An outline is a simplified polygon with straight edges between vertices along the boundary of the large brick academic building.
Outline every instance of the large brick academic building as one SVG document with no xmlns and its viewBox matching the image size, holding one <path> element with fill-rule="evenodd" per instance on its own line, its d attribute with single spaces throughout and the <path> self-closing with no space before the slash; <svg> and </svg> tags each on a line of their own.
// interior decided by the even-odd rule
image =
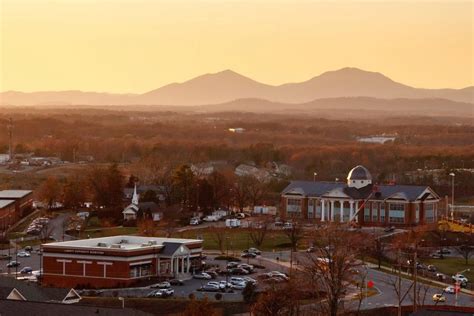
<svg viewBox="0 0 474 316">
<path fill-rule="evenodd" d="M 33 198 L 33 192 L 29 190 L 0 190 L 0 228 L 3 232 L 11 225 L 17 222 L 21 218 L 26 215 L 27 211 L 32 208 Z"/>
<path fill-rule="evenodd" d="M 349 172 L 346 183 L 342 182 L 292 181 L 283 191 L 281 195 L 281 215 L 285 218 L 299 218 L 324 222 L 341 222 L 356 221 L 359 225 L 372 226 L 413 226 L 432 223 L 436 222 L 438 217 L 438 206 L 440 198 L 429 186 L 393 185 L 372 185 L 372 177 L 369 171 L 363 166 L 357 166 Z"/>
<path fill-rule="evenodd" d="M 142 279 L 153 277 L 186 278 L 190 277 L 194 267 L 199 266 L 201 262 L 202 240 L 129 236 L 114 236 L 108 237 L 51 243 L 42 245 L 43 251 L 42 261 L 43 267 L 43 283 L 50 286 L 61 287 L 86 287 L 99 288 L 128 286 Z"/>
</svg>

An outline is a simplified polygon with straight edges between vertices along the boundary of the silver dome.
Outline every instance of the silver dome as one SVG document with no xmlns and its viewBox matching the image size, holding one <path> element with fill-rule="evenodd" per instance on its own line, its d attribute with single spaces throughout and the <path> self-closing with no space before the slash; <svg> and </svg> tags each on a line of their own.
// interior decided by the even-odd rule
<svg viewBox="0 0 474 316">
<path fill-rule="evenodd" d="M 372 177 L 368 169 L 361 165 L 359 165 L 350 170 L 350 171 L 347 177 L 348 180 L 372 180 Z"/>
</svg>

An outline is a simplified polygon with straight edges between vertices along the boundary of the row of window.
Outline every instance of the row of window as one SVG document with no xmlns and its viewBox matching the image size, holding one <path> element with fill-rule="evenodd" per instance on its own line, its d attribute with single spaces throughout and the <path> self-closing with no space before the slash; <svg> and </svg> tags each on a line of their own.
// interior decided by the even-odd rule
<svg viewBox="0 0 474 316">
<path fill-rule="evenodd" d="M 381 202 L 373 202 L 364 204 L 364 221 L 369 222 L 385 222 L 385 203 Z M 389 203 L 389 223 L 401 223 L 405 222 L 405 203 Z M 308 218 L 321 218 L 321 203 L 316 200 L 310 199 L 308 202 Z M 287 213 L 301 213 L 302 207 L 302 199 L 289 198 L 287 201 Z M 425 222 L 434 222 L 436 213 L 436 206 L 434 203 L 425 204 Z M 417 224 L 419 220 L 420 205 L 415 203 L 415 220 Z M 344 219 L 348 218 L 350 210 L 344 206 Z M 340 204 L 333 208 L 337 212 L 336 216 L 340 216 Z M 330 209 L 330 203 L 327 201 L 326 210 Z M 316 204 L 316 214 L 314 214 L 314 207 Z M 371 203 L 372 205 L 372 218 L 371 215 Z M 296 216 L 300 214 L 292 214 Z"/>
</svg>

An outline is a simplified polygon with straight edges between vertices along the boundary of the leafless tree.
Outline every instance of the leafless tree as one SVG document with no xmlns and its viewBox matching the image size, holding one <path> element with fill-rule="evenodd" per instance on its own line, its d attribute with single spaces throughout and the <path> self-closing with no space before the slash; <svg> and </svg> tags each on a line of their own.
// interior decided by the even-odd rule
<svg viewBox="0 0 474 316">
<path fill-rule="evenodd" d="M 338 224 L 333 224 L 316 232 L 314 238 L 315 253 L 308 254 L 306 258 L 302 263 L 303 269 L 306 274 L 309 281 L 309 287 L 316 293 L 324 293 L 325 299 L 320 301 L 320 309 L 324 311 L 327 315 L 335 316 L 340 312 L 342 299 L 345 295 L 350 282 L 354 279 L 355 270 L 362 264 L 357 258 L 361 253 L 364 245 L 364 238 L 358 234 L 348 231 L 346 226 Z"/>
<path fill-rule="evenodd" d="M 294 220 L 293 219 L 291 223 L 292 223 L 290 227 L 284 229 L 284 234 L 288 237 L 290 244 L 291 247 L 293 251 L 296 251 L 298 242 L 303 238 L 303 228 L 301 224 Z"/>
<path fill-rule="evenodd" d="M 221 253 L 224 253 L 224 246 L 226 238 L 226 229 L 221 227 L 212 227 L 209 229 L 209 233 L 210 231 L 212 237 L 217 244 Z"/>
<path fill-rule="evenodd" d="M 267 219 L 263 221 L 262 221 L 256 225 L 252 223 L 252 226 L 249 231 L 249 235 L 252 241 L 255 245 L 255 246 L 260 248 L 263 243 L 271 225 L 271 222 Z"/>
</svg>

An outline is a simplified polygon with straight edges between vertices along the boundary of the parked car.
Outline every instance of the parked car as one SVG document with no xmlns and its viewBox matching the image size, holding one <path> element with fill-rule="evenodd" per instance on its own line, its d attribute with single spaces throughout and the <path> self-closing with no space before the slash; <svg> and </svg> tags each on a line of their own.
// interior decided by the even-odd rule
<svg viewBox="0 0 474 316">
<path fill-rule="evenodd" d="M 391 227 L 386 227 L 384 230 L 384 232 L 392 232 L 396 229 L 395 228 L 394 226 L 389 226 Z"/>
<path fill-rule="evenodd" d="M 453 281 L 461 283 L 467 283 L 468 281 L 468 280 L 464 275 L 460 274 L 457 274 L 452 276 Z"/>
<path fill-rule="evenodd" d="M 208 271 L 210 270 L 204 272 L 210 275 L 212 279 L 215 279 L 218 275 L 219 274 L 215 271 Z"/>
<path fill-rule="evenodd" d="M 283 229 L 288 230 L 293 229 L 293 224 L 290 222 L 285 222 L 283 225 Z"/>
<path fill-rule="evenodd" d="M 198 279 L 203 279 L 210 280 L 212 277 L 207 273 L 203 272 L 201 273 L 200 273 L 193 275 L 193 278 Z"/>
<path fill-rule="evenodd" d="M 430 254 L 430 257 L 434 259 L 444 259 L 444 256 L 441 254 L 437 253 L 434 253 Z"/>
<path fill-rule="evenodd" d="M 23 251 L 17 253 L 17 257 L 29 257 L 31 256 L 30 253 Z"/>
<path fill-rule="evenodd" d="M 234 268 L 230 270 L 231 274 L 242 275 L 250 274 L 249 273 L 249 271 L 243 268 Z"/>
<path fill-rule="evenodd" d="M 255 253 L 257 255 L 261 255 L 261 251 L 259 249 L 255 248 L 250 248 L 245 251 L 244 249 L 244 252 L 253 253 Z"/>
<path fill-rule="evenodd" d="M 245 282 L 245 280 L 243 278 L 239 277 L 231 277 L 229 281 L 231 284 L 235 284 Z"/>
<path fill-rule="evenodd" d="M 10 261 L 6 266 L 11 268 L 12 267 L 16 267 L 20 266 L 20 262 L 16 261 Z"/>
<path fill-rule="evenodd" d="M 151 292 L 146 296 L 149 297 L 160 297 L 160 298 L 164 297 L 168 297 L 173 295 L 174 294 L 174 290 L 172 289 L 158 289 L 160 290 L 155 290 Z"/>
<path fill-rule="evenodd" d="M 243 276 L 242 279 L 245 279 L 243 280 L 247 283 L 251 283 L 255 285 L 258 283 L 257 280 L 256 280 L 252 278 L 247 276 Z"/>
<path fill-rule="evenodd" d="M 452 252 L 447 248 L 443 248 L 439 250 L 436 252 L 439 254 L 449 254 Z"/>
<path fill-rule="evenodd" d="M 21 269 L 20 272 L 22 274 L 29 274 L 33 272 L 33 269 L 30 267 L 25 267 Z"/>
<path fill-rule="evenodd" d="M 272 271 L 265 274 L 269 277 L 280 277 L 286 279 L 288 279 L 288 276 L 285 274 L 281 272 L 277 271 Z"/>
<path fill-rule="evenodd" d="M 170 288 L 171 286 L 170 282 L 162 282 L 160 283 L 154 284 L 149 287 L 152 288 L 157 288 L 161 289 Z"/>
<path fill-rule="evenodd" d="M 212 292 L 216 292 L 220 291 L 220 287 L 215 285 L 210 284 L 206 284 L 204 285 L 197 290 L 199 291 Z"/>
<path fill-rule="evenodd" d="M 446 301 L 446 297 L 441 294 L 434 294 L 433 297 L 432 296 L 434 302 L 444 302 Z"/>
<path fill-rule="evenodd" d="M 243 258 L 256 258 L 257 255 L 255 253 L 251 253 L 247 252 L 248 253 L 242 253 L 241 256 Z"/>
<path fill-rule="evenodd" d="M 238 262 L 229 262 L 226 267 L 230 269 L 230 268 L 234 268 L 238 267 L 240 263 Z"/>
<path fill-rule="evenodd" d="M 175 286 L 177 285 L 180 286 L 184 285 L 184 281 L 179 279 L 173 279 L 168 282 L 172 285 L 176 285 Z"/>
<path fill-rule="evenodd" d="M 312 246 L 306 249 L 307 254 L 308 253 L 314 253 L 316 250 L 316 248 Z"/>
<path fill-rule="evenodd" d="M 7 254 L 0 254 L 0 260 L 11 260 L 12 258 L 12 256 Z"/>
<path fill-rule="evenodd" d="M 232 288 L 236 290 L 242 290 L 246 287 L 246 283 L 244 282 L 237 282 L 239 283 L 234 283 L 232 284 Z"/>
<path fill-rule="evenodd" d="M 447 287 L 442 291 L 445 293 L 451 294 L 455 294 L 455 288 L 453 286 L 449 286 Z"/>
<path fill-rule="evenodd" d="M 247 216 L 243 213 L 239 213 L 235 216 L 239 219 L 243 219 Z"/>
<path fill-rule="evenodd" d="M 437 270 L 437 268 L 433 265 L 428 265 L 427 268 L 428 271 L 432 272 L 436 272 Z"/>
<path fill-rule="evenodd" d="M 252 273 L 254 270 L 254 266 L 249 264 L 244 263 L 237 265 L 237 268 L 241 268 L 246 270 L 250 273 Z"/>
<path fill-rule="evenodd" d="M 221 282 L 220 280 L 219 285 L 221 289 L 224 288 L 224 289 L 227 288 L 231 288 L 232 286 L 232 284 L 231 283 L 224 280 L 222 281 Z"/>
<path fill-rule="evenodd" d="M 445 275 L 441 273 L 436 273 L 435 276 L 438 280 L 442 281 L 446 280 L 446 275 Z"/>
<path fill-rule="evenodd" d="M 24 251 L 30 252 L 34 250 L 33 249 L 32 246 L 28 246 L 30 245 L 26 246 L 25 245 Z"/>
</svg>

